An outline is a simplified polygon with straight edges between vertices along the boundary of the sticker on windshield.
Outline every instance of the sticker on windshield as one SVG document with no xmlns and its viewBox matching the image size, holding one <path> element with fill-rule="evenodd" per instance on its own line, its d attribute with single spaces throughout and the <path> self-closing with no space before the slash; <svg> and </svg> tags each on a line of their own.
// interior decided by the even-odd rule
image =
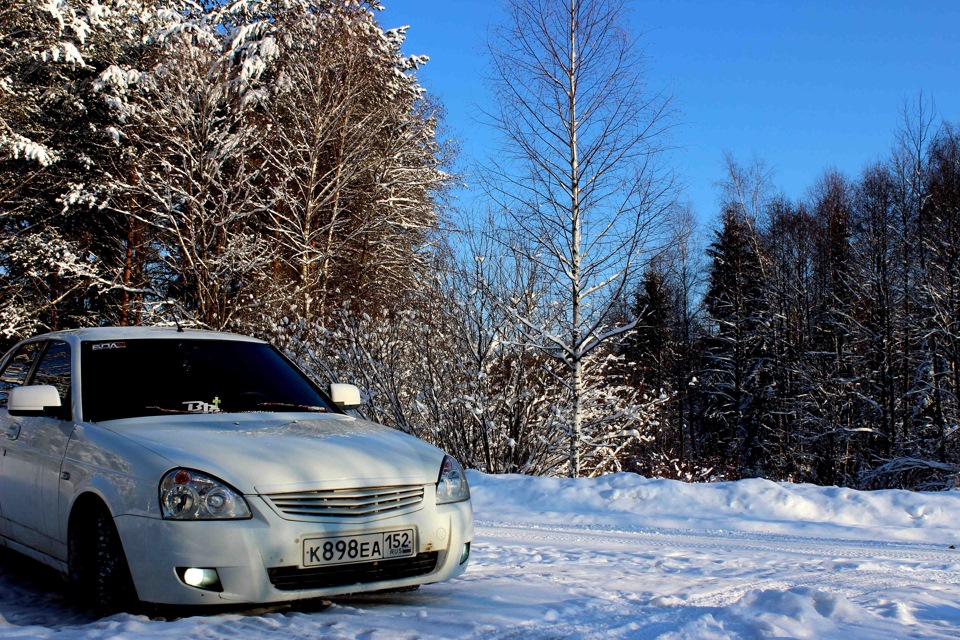
<svg viewBox="0 0 960 640">
<path fill-rule="evenodd" d="M 96 343 L 92 345 L 92 351 L 109 350 L 122 349 L 126 348 L 126 342 L 106 342 L 102 343 Z"/>
<path fill-rule="evenodd" d="M 217 413 L 221 412 L 219 405 L 221 401 L 220 401 L 219 397 L 215 397 L 211 403 L 209 403 L 202 401 L 189 401 L 181 403 L 185 406 L 185 411 L 189 413 Z"/>
</svg>

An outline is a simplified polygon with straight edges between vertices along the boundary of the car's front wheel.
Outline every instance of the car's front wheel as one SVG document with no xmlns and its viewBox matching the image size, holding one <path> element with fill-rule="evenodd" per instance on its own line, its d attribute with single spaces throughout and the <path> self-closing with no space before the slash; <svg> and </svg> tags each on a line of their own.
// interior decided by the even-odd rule
<svg viewBox="0 0 960 640">
<path fill-rule="evenodd" d="M 119 536 L 111 515 L 105 506 L 101 503 L 91 505 L 85 512 L 71 519 L 69 542 L 69 562 L 70 582 L 79 601 L 99 614 L 105 615 L 131 609 L 138 602 L 135 589 Z"/>
</svg>

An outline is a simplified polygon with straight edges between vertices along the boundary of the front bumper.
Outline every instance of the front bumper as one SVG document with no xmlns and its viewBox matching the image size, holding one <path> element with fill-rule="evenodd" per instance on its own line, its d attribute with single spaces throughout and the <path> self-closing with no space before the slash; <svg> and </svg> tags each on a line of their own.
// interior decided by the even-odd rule
<svg viewBox="0 0 960 640">
<path fill-rule="evenodd" d="M 190 605 L 240 603 L 270 603 L 411 586 L 442 581 L 457 576 L 465 570 L 466 562 L 461 563 L 464 546 L 473 540 L 472 508 L 469 501 L 445 505 L 434 505 L 431 494 L 419 511 L 363 522 L 344 519 L 320 522 L 294 521 L 281 518 L 260 496 L 245 496 L 253 514 L 252 519 L 221 521 L 173 521 L 129 515 L 119 516 L 115 520 L 138 596 L 142 601 L 163 604 Z M 401 529 L 413 526 L 417 532 L 417 558 L 399 569 L 383 570 L 383 566 L 338 565 L 338 569 L 325 568 L 319 573 L 336 574 L 332 582 L 347 583 L 317 588 L 311 585 L 331 583 L 328 575 L 318 582 L 316 571 L 299 570 L 303 538 L 348 535 Z M 217 570 L 223 591 L 215 592 L 189 586 L 177 576 L 177 567 L 213 568 Z M 419 562 L 419 569 L 406 565 Z M 395 566 L 384 560 L 379 565 Z"/>
</svg>

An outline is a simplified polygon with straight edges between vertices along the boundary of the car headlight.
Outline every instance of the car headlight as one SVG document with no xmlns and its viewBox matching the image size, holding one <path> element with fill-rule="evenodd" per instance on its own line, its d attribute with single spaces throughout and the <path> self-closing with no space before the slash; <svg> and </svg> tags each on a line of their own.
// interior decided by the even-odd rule
<svg viewBox="0 0 960 640">
<path fill-rule="evenodd" d="M 437 504 L 443 504 L 464 501 L 470 499 L 470 493 L 466 477 L 459 463 L 451 456 L 445 455 L 441 467 L 439 478 L 436 486 Z"/>
<path fill-rule="evenodd" d="M 196 471 L 187 469 L 173 469 L 164 476 L 159 487 L 161 510 L 164 519 L 183 520 L 205 520 L 246 519 L 252 517 L 249 507 L 243 497 L 233 489 L 217 479 Z"/>
</svg>

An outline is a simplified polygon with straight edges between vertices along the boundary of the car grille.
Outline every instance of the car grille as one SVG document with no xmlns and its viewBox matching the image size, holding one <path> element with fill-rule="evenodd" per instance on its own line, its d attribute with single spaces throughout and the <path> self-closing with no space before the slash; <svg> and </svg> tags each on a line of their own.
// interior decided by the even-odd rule
<svg viewBox="0 0 960 640">
<path fill-rule="evenodd" d="M 280 567 L 268 569 L 269 579 L 276 589 L 284 591 L 318 589 L 409 578 L 428 574 L 434 571 L 440 554 L 435 551 L 424 553 L 408 558 L 302 569 L 298 567 Z"/>
<path fill-rule="evenodd" d="M 399 511 L 412 511 L 420 507 L 424 494 L 424 487 L 420 485 L 348 489 L 323 490 L 264 495 L 274 508 L 285 515 L 297 518 L 329 517 L 344 518 L 362 518 L 395 513 Z"/>
</svg>

